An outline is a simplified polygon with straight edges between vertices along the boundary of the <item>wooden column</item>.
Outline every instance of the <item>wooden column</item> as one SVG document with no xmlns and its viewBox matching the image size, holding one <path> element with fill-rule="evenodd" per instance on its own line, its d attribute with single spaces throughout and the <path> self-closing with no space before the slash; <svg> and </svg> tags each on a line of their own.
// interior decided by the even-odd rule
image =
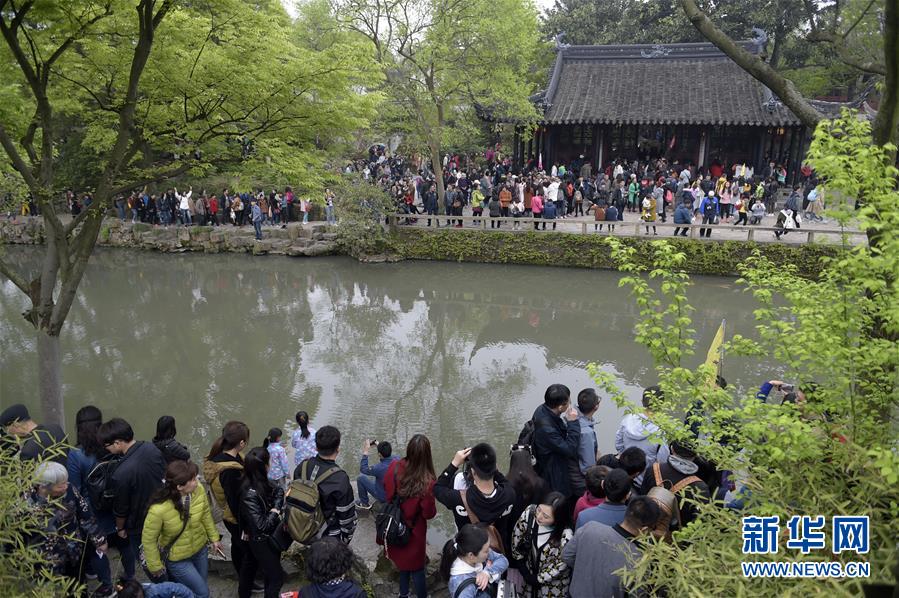
<svg viewBox="0 0 899 598">
<path fill-rule="evenodd" d="M 602 172 L 604 160 L 605 146 L 605 134 L 606 126 L 602 125 L 598 126 L 598 130 L 599 140 L 598 144 L 597 169 L 596 173 Z"/>
</svg>

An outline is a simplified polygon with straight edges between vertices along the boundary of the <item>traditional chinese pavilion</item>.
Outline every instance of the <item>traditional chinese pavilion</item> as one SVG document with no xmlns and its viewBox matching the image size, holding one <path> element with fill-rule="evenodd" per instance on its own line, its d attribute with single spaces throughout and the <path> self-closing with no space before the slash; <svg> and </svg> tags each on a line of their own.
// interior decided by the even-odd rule
<svg viewBox="0 0 899 598">
<path fill-rule="evenodd" d="M 748 74 L 710 42 L 662 45 L 558 46 L 547 89 L 533 98 L 544 115 L 532 140 L 516 139 L 514 156 L 517 163 L 541 159 L 545 168 L 554 163 L 569 164 L 581 155 L 600 169 L 617 158 L 646 160 L 664 156 L 671 162 L 691 163 L 704 168 L 717 161 L 723 165 L 745 163 L 760 172 L 769 160 L 785 164 L 791 174 L 798 171 L 810 138 L 801 122 L 768 88 Z M 762 45 L 752 41 L 740 43 L 745 49 L 758 54 Z M 820 102 L 822 111 L 832 112 L 838 106 Z"/>
</svg>

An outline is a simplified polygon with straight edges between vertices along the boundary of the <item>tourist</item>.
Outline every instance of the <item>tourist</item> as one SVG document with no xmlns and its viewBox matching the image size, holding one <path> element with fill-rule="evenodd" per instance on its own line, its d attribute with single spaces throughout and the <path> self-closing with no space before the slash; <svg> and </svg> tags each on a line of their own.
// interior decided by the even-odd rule
<svg viewBox="0 0 899 598">
<path fill-rule="evenodd" d="M 318 482 L 320 501 L 325 523 L 319 535 L 337 538 L 349 545 L 355 531 L 357 519 L 354 492 L 347 473 L 336 464 L 336 459 L 339 453 L 341 437 L 339 430 L 332 426 L 324 426 L 316 432 L 315 439 L 317 455 L 300 463 L 294 471 L 293 479 L 317 480 L 330 470 L 337 469 L 333 473 L 329 473 L 327 478 Z"/>
<path fill-rule="evenodd" d="M 774 232 L 775 236 L 779 241 L 781 237 L 786 235 L 795 228 L 795 215 L 791 209 L 784 207 L 779 213 L 773 228 L 779 229 Z"/>
<path fill-rule="evenodd" d="M 531 205 L 533 218 L 538 219 L 542 218 L 543 206 L 542 186 L 539 185 L 535 187 L 532 197 Z M 534 221 L 534 230 L 538 230 L 539 222 Z"/>
<path fill-rule="evenodd" d="M 577 423 L 580 427 L 580 435 L 578 449 L 578 461 L 569 461 L 569 467 L 572 496 L 581 496 L 586 490 L 584 475 L 588 469 L 596 464 L 596 459 L 598 451 L 598 445 L 595 433 L 593 417 L 599 409 L 600 398 L 594 389 L 588 388 L 579 392 L 577 399 L 577 408 L 578 414 Z"/>
<path fill-rule="evenodd" d="M 243 203 L 239 194 L 234 196 L 231 204 L 230 215 L 232 223 L 236 228 L 242 225 Z"/>
<path fill-rule="evenodd" d="M 502 213 L 501 203 L 497 197 L 492 197 L 488 204 L 488 211 L 491 218 L 490 225 L 491 223 L 491 229 L 497 228 L 501 228 L 501 223 L 493 219 L 501 217 Z"/>
<path fill-rule="evenodd" d="M 50 573 L 67 577 L 80 581 L 82 558 L 91 561 L 93 570 L 109 569 L 105 536 L 99 528 L 87 502 L 76 489 L 69 487 L 67 470 L 65 466 L 54 461 L 47 461 L 38 465 L 34 473 L 34 482 L 31 492 L 25 497 L 28 507 L 37 513 L 41 527 L 28 533 L 25 539 L 26 544 L 37 547 L 43 558 L 42 566 Z M 102 587 L 104 597 L 114 595 L 108 587 Z M 85 544 L 91 545 L 90 554 L 85 554 Z"/>
<path fill-rule="evenodd" d="M 244 556 L 239 578 L 238 593 L 239 598 L 249 598 L 257 572 L 261 569 L 264 579 L 264 598 L 278 598 L 284 575 L 280 563 L 281 553 L 272 540 L 272 536 L 281 524 L 281 516 L 284 500 L 284 489 L 270 485 L 268 478 L 269 454 L 265 448 L 257 447 L 250 450 L 244 459 L 244 464 L 239 509 L 239 529 L 246 539 L 249 550 Z"/>
<path fill-rule="evenodd" d="M 606 211 L 602 204 L 591 204 L 587 209 L 587 215 L 592 211 L 594 212 L 594 231 L 601 231 L 606 215 L 605 213 Z"/>
<path fill-rule="evenodd" d="M 255 240 L 262 240 L 262 231 L 263 213 L 258 201 L 254 201 L 251 205 L 251 217 L 255 232 Z"/>
<path fill-rule="evenodd" d="M 318 453 L 315 444 L 315 438 L 316 430 L 309 425 L 309 416 L 307 412 L 303 411 L 298 411 L 295 416 L 295 420 L 299 428 L 293 432 L 291 440 L 291 445 L 295 450 L 295 465 L 299 465 L 302 461 L 313 457 Z"/>
<path fill-rule="evenodd" d="M 222 224 L 220 218 L 219 205 L 218 200 L 215 194 L 212 194 L 208 201 L 208 216 L 209 224 L 213 226 L 218 226 Z"/>
<path fill-rule="evenodd" d="M 637 447 L 643 450 L 646 458 L 646 465 L 650 466 L 655 462 L 660 440 L 660 429 L 651 420 L 653 403 L 664 399 L 664 394 L 659 386 L 652 386 L 644 389 L 641 400 L 642 410 L 625 415 L 622 419 L 615 436 L 615 449 L 619 454 L 629 447 Z M 635 479 L 638 484 L 642 484 L 642 476 Z"/>
<path fill-rule="evenodd" d="M 512 557 L 523 564 L 521 572 L 525 582 L 526 594 L 532 598 L 566 596 L 570 578 L 570 568 L 562 558 L 562 551 L 573 535 L 570 526 L 569 514 L 571 510 L 566 498 L 560 493 L 552 492 L 543 499 L 540 504 L 529 507 L 519 518 L 514 528 L 511 550 Z"/>
<path fill-rule="evenodd" d="M 544 480 L 538 475 L 533 466 L 533 459 L 530 447 L 515 444 L 511 447 L 510 456 L 510 464 L 507 479 L 509 484 L 515 492 L 515 500 L 513 509 L 510 514 L 509 521 L 515 523 L 528 506 L 537 504 L 549 493 L 549 489 Z M 512 525 L 508 525 L 508 537 L 503 538 L 505 546 L 510 546 Z"/>
<path fill-rule="evenodd" d="M 689 226 L 692 222 L 692 216 L 691 209 L 692 201 L 689 199 L 684 199 L 682 203 L 675 208 L 674 217 L 674 223 L 684 225 L 683 227 L 675 227 L 674 232 L 674 236 L 681 236 L 686 237 L 689 230 Z"/>
<path fill-rule="evenodd" d="M 721 177 L 717 188 L 716 189 L 716 193 L 719 199 L 719 204 L 720 218 L 724 223 L 728 223 L 730 221 L 732 206 L 732 202 L 731 185 L 728 184 L 725 177 Z"/>
<path fill-rule="evenodd" d="M 177 187 L 174 188 L 174 192 L 178 207 L 182 225 L 187 226 L 191 225 L 191 207 L 192 185 L 188 192 L 184 194 L 179 193 Z"/>
<path fill-rule="evenodd" d="M 622 213 L 619 208 L 612 204 L 605 208 L 605 219 L 610 233 L 614 233 L 615 227 L 615 223 L 622 220 Z"/>
<path fill-rule="evenodd" d="M 209 557 L 206 543 L 211 543 L 214 551 L 223 556 L 222 546 L 205 493 L 198 483 L 199 468 L 192 461 L 176 460 L 167 466 L 164 486 L 151 499 L 143 528 L 142 543 L 148 571 L 152 579 L 163 580 L 167 572 L 172 580 L 188 587 L 197 598 L 209 598 L 209 589 L 207 583 Z"/>
<path fill-rule="evenodd" d="M 499 535 L 499 539 L 508 536 L 512 523 L 511 514 L 516 501 L 516 494 L 511 485 L 496 467 L 496 453 L 492 446 L 486 443 L 479 443 L 474 446 L 456 452 L 451 462 L 439 476 L 434 488 L 436 500 L 452 511 L 457 529 L 461 529 L 468 523 L 481 523 L 494 526 Z M 504 552 L 503 547 L 499 546 L 495 537 L 494 551 Z M 467 465 L 465 471 L 458 472 L 463 463 Z"/>
<path fill-rule="evenodd" d="M 638 494 L 640 493 L 643 476 L 647 466 L 647 461 L 646 454 L 643 449 L 637 446 L 630 446 L 623 451 L 617 456 L 620 469 L 624 470 L 630 478 L 633 486 L 632 491 Z"/>
<path fill-rule="evenodd" d="M 98 439 L 110 454 L 123 456 L 111 477 L 111 484 L 115 491 L 112 510 L 115 517 L 116 533 L 123 542 L 120 547 L 125 579 L 133 579 L 135 572 L 135 559 L 139 552 L 144 516 L 150 498 L 162 484 L 166 465 L 163 456 L 152 442 L 134 441 L 134 433 L 129 423 L 120 418 L 114 418 L 100 425 L 97 433 Z"/>
<path fill-rule="evenodd" d="M 430 442 L 427 437 L 421 434 L 417 434 L 408 441 L 405 457 L 401 460 L 391 462 L 385 478 L 386 494 L 386 502 L 392 501 L 395 497 L 399 497 L 403 520 L 410 527 L 411 533 L 408 543 L 403 546 L 385 546 L 385 553 L 400 572 L 399 581 L 400 598 L 409 597 L 410 581 L 418 598 L 427 598 L 425 568 L 427 557 L 426 535 L 427 531 L 427 520 L 432 519 L 436 516 L 436 507 L 433 489 L 436 478 L 432 459 Z"/>
<path fill-rule="evenodd" d="M 522 198 L 517 194 L 516 194 L 511 204 L 511 211 L 512 217 L 516 219 L 513 223 L 513 230 L 521 230 L 521 224 L 516 220 L 524 217 L 524 203 Z"/>
<path fill-rule="evenodd" d="M 389 467 L 400 458 L 392 454 L 392 445 L 386 441 L 376 442 L 379 461 L 375 466 L 369 466 L 369 452 L 373 443 L 366 439 L 363 445 L 360 463 L 360 474 L 357 479 L 358 499 L 356 503 L 356 508 L 368 510 L 372 507 L 369 501 L 369 494 L 378 502 L 385 502 L 386 491 L 385 486 L 385 476 Z"/>
<path fill-rule="evenodd" d="M 300 204 L 303 215 L 302 220 L 303 225 L 309 223 L 309 217 L 311 210 L 311 202 L 305 199 L 300 199 Z"/>
<path fill-rule="evenodd" d="M 616 571 L 632 568 L 642 553 L 636 539 L 649 533 L 654 527 L 659 517 L 659 507 L 651 498 L 641 496 L 633 499 L 629 504 L 623 521 L 619 525 L 609 526 L 594 522 L 579 528 L 563 550 L 562 559 L 573 571 L 568 595 L 572 598 L 590 598 L 604 597 L 623 598 L 629 594 Z"/>
<path fill-rule="evenodd" d="M 439 571 L 440 577 L 448 582 L 448 591 L 453 598 L 490 598 L 491 594 L 487 590 L 489 584 L 497 582 L 510 565 L 505 556 L 491 549 L 487 531 L 482 527 L 466 523 L 443 547 Z"/>
<path fill-rule="evenodd" d="M 666 222 L 666 190 L 662 183 L 662 179 L 654 183 L 651 196 L 655 203 L 655 212 L 659 221 Z"/>
<path fill-rule="evenodd" d="M 737 212 L 738 218 L 734 225 L 735 226 L 742 224 L 744 225 L 748 224 L 748 211 L 749 193 L 742 193 L 739 197 L 735 205 L 735 208 Z"/>
<path fill-rule="evenodd" d="M 603 487 L 606 497 L 602 504 L 584 510 L 580 513 L 576 522 L 576 528 L 579 529 L 591 521 L 595 521 L 611 526 L 621 522 L 624 517 L 627 506 L 627 500 L 631 494 L 632 484 L 630 477 L 624 469 L 612 469 L 606 476 L 603 483 Z"/>
<path fill-rule="evenodd" d="M 95 518 L 101 535 L 109 542 L 110 538 L 115 538 L 115 520 L 110 512 L 100 510 L 91 502 L 86 481 L 88 476 L 100 459 L 106 458 L 108 454 L 97 439 L 97 431 L 102 422 L 102 412 L 94 406 L 85 406 L 78 410 L 75 421 L 77 446 L 69 451 L 66 465 L 69 484 L 88 504 Z M 101 586 L 94 593 L 98 598 L 113 595 L 113 589 L 111 572 L 108 558 L 103 558 L 91 563 L 97 567 L 91 572 L 97 576 Z M 96 546 L 90 545 L 87 550 L 96 550 Z"/>
<path fill-rule="evenodd" d="M 703 200 L 700 206 L 699 211 L 702 217 L 702 224 L 715 224 L 718 218 L 718 203 L 714 191 L 710 190 L 707 195 Z M 704 237 L 709 238 L 712 232 L 712 228 L 700 228 L 700 237 Z"/>
<path fill-rule="evenodd" d="M 173 582 L 151 583 L 142 584 L 134 579 L 130 580 L 120 580 L 115 587 L 117 598 L 194 598 L 194 593 L 187 587 L 182 584 Z"/>
<path fill-rule="evenodd" d="M 546 224 L 545 220 L 553 220 L 557 219 L 558 209 L 555 203 L 547 200 L 544 204 L 543 209 L 543 217 L 544 221 L 542 224 L 543 230 L 546 230 Z M 554 231 L 556 228 L 556 224 L 554 221 L 552 226 Z"/>
<path fill-rule="evenodd" d="M 754 198 L 751 207 L 751 214 L 749 225 L 759 225 L 766 214 L 766 208 L 761 198 Z"/>
<path fill-rule="evenodd" d="M 22 404 L 14 404 L 4 410 L 0 415 L 0 424 L 7 433 L 17 438 L 20 446 L 17 454 L 22 461 L 43 461 L 49 459 L 56 461 L 65 466 L 68 449 L 67 438 L 63 429 L 56 424 L 38 424 L 33 421 L 27 408 Z"/>
<path fill-rule="evenodd" d="M 628 211 L 633 212 L 638 212 L 638 203 L 640 188 L 636 174 L 631 174 L 630 180 L 627 189 L 627 197 Z"/>
<path fill-rule="evenodd" d="M 672 442 L 669 446 L 669 455 L 664 463 L 656 462 L 644 475 L 641 494 L 646 495 L 654 486 L 662 486 L 673 490 L 674 495 L 683 492 L 684 497 L 691 500 L 680 500 L 679 522 L 681 526 L 686 526 L 698 516 L 698 508 L 696 502 L 709 502 L 711 498 L 709 486 L 698 476 L 699 468 L 696 462 L 697 458 L 696 454 L 690 446 L 680 442 Z"/>
<path fill-rule="evenodd" d="M 481 185 L 476 185 L 471 192 L 471 197 L 472 215 L 479 218 L 483 214 L 484 194 L 481 189 Z M 478 227 L 481 223 L 481 220 L 474 220 L 473 224 Z"/>
<path fill-rule="evenodd" d="M 268 451 L 270 456 L 268 474 L 268 479 L 273 485 L 282 487 L 286 489 L 288 483 L 290 472 L 290 468 L 285 450 L 281 443 L 282 432 L 280 428 L 275 427 L 270 429 L 267 436 L 263 442 L 263 446 Z"/>
<path fill-rule="evenodd" d="M 606 497 L 605 491 L 603 486 L 605 478 L 612 469 L 610 467 L 602 465 L 595 465 L 588 469 L 585 476 L 586 492 L 577 500 L 573 514 L 572 519 L 576 522 L 580 513 L 586 509 L 600 505 L 605 501 Z"/>
<path fill-rule="evenodd" d="M 241 453 L 248 445 L 250 434 L 249 429 L 243 422 L 228 421 L 223 428 L 222 434 L 214 443 L 204 462 L 203 469 L 204 479 L 215 502 L 221 510 L 223 523 L 231 538 L 231 561 L 239 576 L 246 555 L 249 549 L 241 534 L 238 519 L 244 463 Z"/>
<path fill-rule="evenodd" d="M 204 193 L 201 193 L 193 206 L 193 210 L 196 217 L 196 221 L 198 225 L 205 225 L 207 220 L 207 201 Z"/>
<path fill-rule="evenodd" d="M 570 391 L 565 385 L 553 384 L 547 388 L 544 397 L 544 403 L 534 411 L 533 419 L 535 426 L 533 441 L 533 447 L 537 463 L 537 469 L 552 491 L 560 492 L 565 497 L 572 496 L 569 472 L 570 463 L 577 465 L 581 428 L 577 423 L 578 411 L 570 406 Z"/>
<path fill-rule="evenodd" d="M 310 583 L 297 592 L 281 594 L 281 598 L 366 598 L 368 595 L 363 588 L 347 577 L 350 572 L 354 562 L 354 555 L 351 549 L 336 539 L 330 538 L 323 538 L 310 546 L 305 558 L 306 568 L 306 577 Z"/>
<path fill-rule="evenodd" d="M 334 211 L 334 206 L 335 194 L 328 188 L 326 188 L 325 193 L 325 208 L 326 220 L 329 225 L 333 225 L 336 224 L 336 219 Z"/>
<path fill-rule="evenodd" d="M 159 450 L 167 464 L 177 460 L 190 460 L 190 454 L 187 448 L 175 439 L 176 433 L 176 423 L 174 417 L 166 415 L 159 418 L 156 428 L 156 435 L 153 439 L 153 443 Z"/>
<path fill-rule="evenodd" d="M 656 230 L 655 222 L 657 214 L 655 200 L 651 195 L 646 195 L 641 202 L 641 219 L 646 223 L 645 230 L 645 234 L 649 234 L 649 223 L 652 222 L 653 234 L 657 236 L 658 234 Z"/>
</svg>

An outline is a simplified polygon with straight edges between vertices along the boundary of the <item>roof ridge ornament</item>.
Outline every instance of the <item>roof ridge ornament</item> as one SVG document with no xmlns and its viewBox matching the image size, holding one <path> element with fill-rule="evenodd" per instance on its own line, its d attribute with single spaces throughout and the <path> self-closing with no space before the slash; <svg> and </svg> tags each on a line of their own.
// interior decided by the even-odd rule
<svg viewBox="0 0 899 598">
<path fill-rule="evenodd" d="M 561 40 L 565 37 L 565 32 L 559 32 L 553 39 L 555 44 L 554 49 L 560 52 L 570 47 L 570 44 L 565 43 Z"/>
<path fill-rule="evenodd" d="M 654 58 L 664 57 L 669 55 L 671 51 L 671 48 L 665 46 L 657 43 L 652 45 L 649 51 L 645 50 L 641 50 L 640 53 L 641 57 L 649 59 Z"/>
<path fill-rule="evenodd" d="M 753 53 L 758 55 L 762 53 L 768 41 L 768 35 L 764 30 L 758 27 L 753 27 L 751 30 L 754 35 L 749 41 L 753 49 Z"/>
</svg>

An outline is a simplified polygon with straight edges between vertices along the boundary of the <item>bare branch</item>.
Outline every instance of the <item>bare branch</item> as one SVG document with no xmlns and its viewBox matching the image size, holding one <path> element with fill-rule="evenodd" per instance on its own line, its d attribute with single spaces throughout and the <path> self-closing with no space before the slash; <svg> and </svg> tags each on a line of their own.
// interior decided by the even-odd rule
<svg viewBox="0 0 899 598">
<path fill-rule="evenodd" d="M 7 277 L 14 285 L 27 295 L 30 295 L 30 285 L 23 275 L 11 264 L 5 261 L 1 255 L 0 258 L 0 273 Z"/>
</svg>

